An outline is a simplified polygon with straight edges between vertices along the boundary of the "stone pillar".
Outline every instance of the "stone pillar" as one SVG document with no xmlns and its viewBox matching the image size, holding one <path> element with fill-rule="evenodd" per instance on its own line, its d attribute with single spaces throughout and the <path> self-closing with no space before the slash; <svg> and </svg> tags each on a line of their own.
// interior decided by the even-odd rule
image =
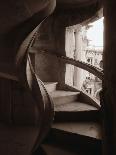
<svg viewBox="0 0 116 155">
<path fill-rule="evenodd" d="M 75 58 L 73 59 L 77 60 L 84 61 L 83 58 L 83 54 L 85 54 L 83 50 L 83 46 L 84 44 L 82 38 L 82 27 L 80 24 L 79 27 L 78 26 L 75 32 Z M 80 69 L 81 68 L 74 67 L 74 86 L 75 86 L 79 89 L 81 89 L 83 81 L 84 77 L 85 79 L 84 74 L 84 70 Z"/>
<path fill-rule="evenodd" d="M 69 27 L 67 28 L 66 29 L 65 42 L 65 46 L 66 56 L 70 58 L 73 58 L 74 60 L 74 53 L 75 47 L 75 43 L 74 28 L 73 27 Z M 73 86 L 73 80 L 74 70 L 74 66 L 69 64 L 66 64 L 66 71 L 65 80 L 66 84 Z"/>
<path fill-rule="evenodd" d="M 104 117 L 104 138 L 103 136 L 104 142 L 104 155 L 116 155 L 116 1 L 114 0 L 105 0 L 103 1 L 104 9 L 104 17 L 105 31 L 104 39 L 105 37 L 104 50 L 103 58 L 104 66 L 103 64 L 104 72 L 103 91 L 102 105 Z"/>
<path fill-rule="evenodd" d="M 81 60 L 82 45 L 81 30 L 81 28 L 77 29 L 76 28 L 75 35 L 75 60 Z M 82 70 L 79 69 L 81 68 L 74 67 L 74 71 L 75 69 L 74 74 L 74 86 L 75 86 L 80 89 L 82 85 L 81 80 L 81 74 Z"/>
</svg>

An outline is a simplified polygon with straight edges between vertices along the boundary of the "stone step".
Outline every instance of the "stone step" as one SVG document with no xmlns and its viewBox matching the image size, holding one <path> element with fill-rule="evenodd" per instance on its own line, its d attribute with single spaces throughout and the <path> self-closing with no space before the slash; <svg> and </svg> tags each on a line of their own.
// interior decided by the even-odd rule
<svg viewBox="0 0 116 155">
<path fill-rule="evenodd" d="M 50 93 L 54 91 L 56 91 L 56 89 L 58 82 L 44 82 L 44 84 L 48 92 Z"/>
<path fill-rule="evenodd" d="M 78 97 L 78 95 L 81 93 L 79 92 L 65 91 L 61 90 L 57 90 L 50 93 L 50 94 L 53 100 L 55 106 L 58 105 L 63 104 L 67 103 L 65 104 L 72 102 L 77 101 Z"/>
<path fill-rule="evenodd" d="M 77 154 L 76 152 L 73 152 L 62 147 L 62 146 L 51 144 L 52 145 L 48 144 L 43 144 L 42 147 L 46 154 L 47 155 L 79 155 L 81 154 Z"/>
<path fill-rule="evenodd" d="M 100 151 L 96 150 L 98 151 L 93 151 L 92 153 L 92 150 L 88 151 L 87 151 L 86 147 L 85 149 L 83 149 L 83 145 L 81 148 L 78 144 L 75 148 L 75 146 L 73 147 L 65 145 L 61 145 L 54 142 L 49 142 L 51 143 L 43 143 L 41 146 L 41 151 L 39 148 L 35 155 L 37 155 L 41 154 L 40 151 L 44 154 L 41 155 L 101 155 Z"/>
<path fill-rule="evenodd" d="M 100 110 L 93 106 L 88 104 L 76 101 L 77 102 L 73 102 L 65 104 L 55 105 L 55 122 L 58 121 L 62 122 L 67 121 L 92 121 L 99 120 L 100 118 Z"/>
<path fill-rule="evenodd" d="M 52 127 L 53 130 L 56 129 L 60 131 L 63 131 L 71 134 L 80 135 L 88 137 L 99 140 L 101 140 L 102 136 L 101 138 L 101 127 L 99 123 L 93 122 L 65 122 L 61 123 L 61 122 L 59 123 L 54 123 Z"/>
<path fill-rule="evenodd" d="M 87 155 L 87 152 L 82 154 L 82 151 L 75 149 L 77 150 L 74 150 L 70 148 L 70 149 L 65 146 L 54 144 L 42 144 L 41 147 L 42 148 L 44 153 L 47 155 Z M 39 155 L 39 151 L 38 149 L 38 154 L 37 155 Z M 33 154 L 35 155 L 37 154 Z"/>
<path fill-rule="evenodd" d="M 74 148 L 79 147 L 83 149 L 88 150 L 92 152 L 99 152 L 100 155 L 102 143 L 101 131 L 101 127 L 99 123 L 93 122 L 61 122 L 59 123 L 54 123 L 47 139 L 47 142 L 51 142 L 56 143 L 62 145 L 66 145 L 68 147 L 72 147 Z"/>
<path fill-rule="evenodd" d="M 97 108 L 92 105 L 91 105 L 77 101 L 76 102 L 72 102 L 65 104 L 56 105 L 55 107 L 55 111 L 63 111 L 70 112 L 68 111 L 76 112 L 74 111 L 78 112 L 83 111 L 98 110 L 98 108 Z"/>
</svg>

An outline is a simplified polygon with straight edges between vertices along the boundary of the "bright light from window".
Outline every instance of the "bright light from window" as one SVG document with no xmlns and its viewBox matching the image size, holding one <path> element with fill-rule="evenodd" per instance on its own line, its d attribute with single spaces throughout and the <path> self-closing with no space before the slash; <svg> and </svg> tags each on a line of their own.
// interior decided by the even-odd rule
<svg viewBox="0 0 116 155">
<path fill-rule="evenodd" d="M 92 46 L 99 46 L 103 47 L 103 33 L 104 29 L 103 24 L 103 16 L 102 18 L 90 24 L 91 25 L 93 26 L 91 27 L 90 27 L 88 31 L 87 32 L 87 37 L 90 41 L 91 39 L 90 44 Z"/>
</svg>

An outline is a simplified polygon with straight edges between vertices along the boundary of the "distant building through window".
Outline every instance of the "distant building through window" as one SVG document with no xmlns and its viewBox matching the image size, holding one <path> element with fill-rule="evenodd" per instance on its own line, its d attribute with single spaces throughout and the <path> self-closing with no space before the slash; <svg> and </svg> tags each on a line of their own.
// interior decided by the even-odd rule
<svg viewBox="0 0 116 155">
<path fill-rule="evenodd" d="M 80 24 L 68 27 L 67 26 L 66 33 L 65 46 L 66 54 L 67 56 L 76 60 L 80 60 L 94 66 L 99 68 L 103 68 L 103 62 L 102 58 L 103 52 L 103 18 L 99 19 L 99 20 L 84 26 L 83 26 Z M 65 80 L 67 84 L 75 86 L 79 89 L 81 89 L 94 97 L 98 97 L 96 98 L 99 99 L 98 94 L 102 86 L 102 81 L 90 73 L 79 68 L 75 67 L 71 65 L 67 65 L 66 68 L 66 78 Z"/>
</svg>

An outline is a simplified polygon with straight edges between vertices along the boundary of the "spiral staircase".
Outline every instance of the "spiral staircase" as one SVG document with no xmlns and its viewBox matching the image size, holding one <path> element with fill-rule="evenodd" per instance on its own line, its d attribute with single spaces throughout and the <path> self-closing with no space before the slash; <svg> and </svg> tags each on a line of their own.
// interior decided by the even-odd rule
<svg viewBox="0 0 116 155">
<path fill-rule="evenodd" d="M 49 94 L 53 102 L 54 106 L 54 118 L 52 126 L 46 137 L 42 143 L 40 148 L 37 149 L 35 153 L 37 154 L 41 153 L 42 154 L 52 155 L 61 154 L 67 154 L 71 155 L 76 154 L 94 154 L 99 155 L 97 154 L 102 154 L 102 122 L 101 107 L 98 101 L 94 99 L 93 99 L 85 93 L 75 88 L 63 83 L 59 84 L 58 82 L 44 82 L 45 87 Z M 86 70 L 95 75 L 101 79 L 103 79 L 103 73 L 101 68 L 101 70 L 95 67 L 80 61 L 77 61 L 71 58 L 69 58 L 65 56 L 60 56 L 56 54 L 50 53 L 44 51 L 42 54 L 48 56 L 57 57 L 55 58 L 59 59 L 65 63 L 71 64 L 75 66 L 83 69 Z M 29 52 L 34 53 L 38 50 L 36 43 L 35 41 L 33 45 L 29 48 Z M 41 151 L 40 150 L 41 147 Z"/>
<path fill-rule="evenodd" d="M 38 30 L 45 21 L 46 18 L 54 11 L 54 18 L 61 20 L 61 16 L 66 21 L 61 23 L 66 27 L 68 25 L 73 25 L 87 20 L 88 22 L 92 18 L 96 18 L 96 13 L 101 7 L 101 2 L 96 0 L 72 1 L 63 1 L 57 0 L 57 4 L 55 0 L 37 1 L 24 0 L 15 2 L 10 0 L 6 4 L 5 0 L 1 2 L 0 11 L 1 22 L 0 29 L 0 37 L 1 41 L 0 46 L 1 51 L 0 60 L 0 113 L 0 155 L 28 155 L 32 154 L 34 155 L 38 154 L 55 155 L 60 154 L 64 155 L 67 154 L 71 155 L 76 154 L 82 155 L 89 154 L 93 154 L 100 155 L 102 150 L 102 122 L 101 108 L 98 102 L 83 92 L 65 84 L 62 80 L 53 82 L 49 81 L 40 80 L 39 76 L 36 73 L 29 53 L 33 53 L 37 50 L 34 42 L 36 37 L 38 34 Z M 49 52 L 49 50 L 45 50 L 40 52 L 46 57 L 53 57 L 53 59 L 60 61 L 65 67 L 65 64 L 70 64 L 88 71 L 103 80 L 103 71 L 85 63 L 66 57 L 62 51 L 59 54 L 54 52 Z M 60 72 L 63 72 L 62 67 Z M 42 69 L 42 65 L 39 67 Z M 56 9 L 54 10 L 56 4 Z"/>
<path fill-rule="evenodd" d="M 91 104 L 80 101 L 79 98 L 80 92 L 76 91 L 62 90 L 58 90 L 60 89 L 56 88 L 56 83 L 48 84 L 47 83 L 46 86 L 53 100 L 55 113 L 54 120 L 52 127 L 49 133 L 47 138 L 43 141 L 42 148 L 45 150 L 46 154 L 51 154 L 52 150 L 54 155 L 55 154 L 63 154 L 62 151 L 66 152 L 64 154 L 75 154 L 101 154 L 102 134 L 101 118 L 100 111 L 100 106 L 99 108 Z M 55 89 L 51 89 L 47 87 L 50 85 L 52 85 L 51 87 Z"/>
</svg>

